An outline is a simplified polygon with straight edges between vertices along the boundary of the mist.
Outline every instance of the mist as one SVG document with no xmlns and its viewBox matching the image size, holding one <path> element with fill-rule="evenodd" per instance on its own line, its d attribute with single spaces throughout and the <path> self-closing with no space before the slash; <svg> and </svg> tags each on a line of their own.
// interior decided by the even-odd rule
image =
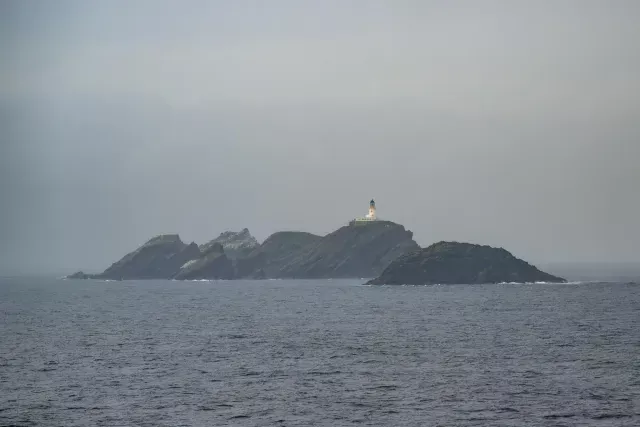
<svg viewBox="0 0 640 427">
<path fill-rule="evenodd" d="M 224 231 L 247 227 L 260 241 L 275 231 L 296 230 L 325 234 L 366 213 L 369 200 L 375 197 L 379 217 L 405 225 L 422 247 L 443 239 L 503 246 L 515 255 L 535 263 L 640 262 L 640 166 L 640 3 L 631 1 L 432 2 L 298 2 L 293 0 L 268 2 L 231 1 L 209 2 L 2 2 L 0 12 L 0 273 L 98 271 L 158 233 L 179 233 L 183 240 L 203 243 Z"/>
</svg>

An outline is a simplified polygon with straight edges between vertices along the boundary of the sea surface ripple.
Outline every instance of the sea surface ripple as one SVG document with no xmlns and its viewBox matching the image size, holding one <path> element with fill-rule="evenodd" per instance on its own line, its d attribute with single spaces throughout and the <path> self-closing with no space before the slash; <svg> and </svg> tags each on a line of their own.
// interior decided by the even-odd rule
<svg viewBox="0 0 640 427">
<path fill-rule="evenodd" d="M 640 425 L 640 285 L 617 283 L 370 287 L 353 280 L 311 281 L 248 281 L 220 282 L 131 281 L 115 282 L 12 278 L 0 280 L 0 425 L 33 426 L 334 426 L 353 425 L 382 426 L 636 426 Z"/>
</svg>

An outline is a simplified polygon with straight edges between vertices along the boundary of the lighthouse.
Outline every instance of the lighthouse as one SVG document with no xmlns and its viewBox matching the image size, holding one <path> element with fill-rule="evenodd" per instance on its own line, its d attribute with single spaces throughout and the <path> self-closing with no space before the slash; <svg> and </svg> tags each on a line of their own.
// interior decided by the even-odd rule
<svg viewBox="0 0 640 427">
<path fill-rule="evenodd" d="M 376 208 L 374 199 L 373 198 L 370 202 L 369 211 L 368 215 L 366 217 L 372 220 L 375 220 L 376 218 Z"/>
<path fill-rule="evenodd" d="M 354 219 L 349 222 L 350 225 L 364 225 L 373 223 L 378 221 L 376 212 L 376 208 L 375 201 L 372 199 L 370 202 L 368 215 Z"/>
</svg>

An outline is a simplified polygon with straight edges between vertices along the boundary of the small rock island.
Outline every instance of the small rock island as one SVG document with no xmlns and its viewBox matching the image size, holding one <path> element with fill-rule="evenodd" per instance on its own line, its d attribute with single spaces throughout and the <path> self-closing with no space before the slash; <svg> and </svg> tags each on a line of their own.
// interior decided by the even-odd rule
<svg viewBox="0 0 640 427">
<path fill-rule="evenodd" d="M 370 285 L 393 285 L 458 284 L 481 284 L 511 282 L 520 283 L 546 282 L 555 283 L 566 283 L 565 279 L 551 275 L 522 260 L 515 257 L 505 249 L 475 244 L 442 241 L 420 250 L 400 256 L 389 265 L 379 277 L 366 283 Z"/>
</svg>

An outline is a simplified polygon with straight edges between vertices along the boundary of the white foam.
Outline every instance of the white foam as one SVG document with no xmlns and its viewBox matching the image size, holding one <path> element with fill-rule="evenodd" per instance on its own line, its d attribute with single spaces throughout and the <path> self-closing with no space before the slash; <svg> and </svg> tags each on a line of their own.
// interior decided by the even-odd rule
<svg viewBox="0 0 640 427">
<path fill-rule="evenodd" d="M 197 259 L 195 259 L 193 260 L 188 261 L 180 267 L 182 268 L 180 269 L 183 269 L 191 265 L 197 261 Z"/>
</svg>

